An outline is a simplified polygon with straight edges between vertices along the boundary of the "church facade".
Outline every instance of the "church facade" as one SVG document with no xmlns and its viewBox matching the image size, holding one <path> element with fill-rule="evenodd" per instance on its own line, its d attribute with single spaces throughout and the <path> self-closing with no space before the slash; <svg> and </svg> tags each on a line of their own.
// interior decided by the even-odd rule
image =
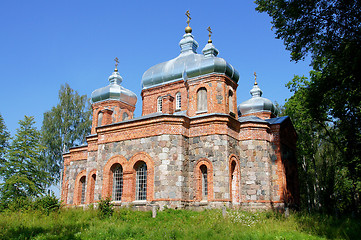
<svg viewBox="0 0 361 240">
<path fill-rule="evenodd" d="M 295 154 L 297 137 L 289 117 L 277 117 L 277 109 L 271 101 L 261 96 L 262 92 L 256 81 L 251 92 L 251 98 L 237 106 L 238 72 L 222 58 L 217 57 L 218 51 L 210 39 L 199 55 L 196 51 L 198 46 L 188 22 L 186 32 L 180 42 L 181 52 L 179 56 L 169 61 L 155 65 L 146 71 L 142 78 L 142 116 L 134 118 L 134 113 L 137 96 L 132 92 L 121 85 L 122 79 L 116 67 L 109 79 L 109 85 L 96 90 L 92 94 L 93 119 L 91 133 L 87 138 L 87 145 L 71 148 L 64 156 L 64 166 L 62 182 L 61 197 L 66 205 L 84 205 L 95 203 L 103 198 L 110 197 L 115 205 L 145 208 L 156 205 L 161 208 L 165 206 L 173 208 L 214 208 L 223 206 L 248 209 L 259 209 L 282 208 L 288 205 L 297 205 L 299 200 L 297 168 Z"/>
</svg>

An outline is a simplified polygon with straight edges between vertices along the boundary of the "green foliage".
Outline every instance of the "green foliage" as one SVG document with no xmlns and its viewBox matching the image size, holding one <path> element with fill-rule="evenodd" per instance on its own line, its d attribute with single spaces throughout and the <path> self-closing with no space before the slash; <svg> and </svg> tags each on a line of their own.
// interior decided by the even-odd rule
<svg viewBox="0 0 361 240">
<path fill-rule="evenodd" d="M 337 1 L 323 0 L 312 0 L 314 1 L 302 0 L 295 1 L 289 0 L 257 0 L 254 2 L 258 5 L 256 9 L 260 12 L 266 12 L 273 18 L 272 22 L 277 38 L 283 39 L 287 49 L 291 51 L 292 60 L 301 60 L 307 53 L 311 53 L 314 60 L 318 60 L 319 57 L 323 57 L 343 49 L 347 43 L 353 42 L 360 45 L 359 41 L 361 36 L 360 21 L 361 9 L 360 2 L 356 0 L 341 0 Z"/>
<path fill-rule="evenodd" d="M 4 157 L 9 146 L 10 135 L 8 131 L 7 130 L 4 120 L 1 114 L 0 115 L 0 165 L 1 167 L 5 160 Z M 1 179 L 1 174 L 0 177 Z"/>
<path fill-rule="evenodd" d="M 35 200 L 34 205 L 34 209 L 37 209 L 42 211 L 49 215 L 50 212 L 59 211 L 59 210 L 61 206 L 60 200 L 56 197 L 55 197 L 53 193 L 52 193 L 40 197 Z"/>
<path fill-rule="evenodd" d="M 50 176 L 44 169 L 44 160 L 41 154 L 44 148 L 40 142 L 40 134 L 33 125 L 35 124 L 33 117 L 25 116 L 24 120 L 19 121 L 20 128 L 17 129 L 17 132 L 15 137 L 9 148 L 8 152 L 5 158 L 1 163 L 0 174 L 4 182 L 0 184 L 1 200 L 2 204 L 6 205 L 13 200 L 22 197 L 35 197 L 45 192 L 46 187 L 49 186 L 49 180 L 51 180 Z"/>
<path fill-rule="evenodd" d="M 299 175 L 301 182 L 300 187 L 302 208 L 310 211 L 315 210 L 322 211 L 335 214 L 347 212 L 352 208 L 352 181 L 346 167 L 342 167 L 343 157 L 342 159 L 343 150 L 340 146 L 340 136 L 338 127 L 330 121 L 318 121 L 313 118 L 307 105 L 308 97 L 308 92 L 310 81 L 304 77 L 295 76 L 293 80 L 286 85 L 295 94 L 285 103 L 285 113 L 290 116 L 294 123 L 295 128 L 298 134 L 298 157 Z M 320 73 L 312 71 L 310 75 L 312 79 L 319 77 Z M 320 112 L 320 118 L 326 119 L 328 114 Z"/>
<path fill-rule="evenodd" d="M 2 206 L 2 210 L 5 210 L 10 212 L 25 211 L 33 210 L 34 204 L 33 206 L 33 201 L 28 197 L 21 196 L 14 199 L 12 199 L 12 201 L 7 203 L 7 205 Z"/>
<path fill-rule="evenodd" d="M 101 199 L 98 205 L 98 214 L 100 218 L 107 218 L 113 215 L 114 212 L 113 205 L 111 202 L 111 198 L 109 197 L 104 198 L 106 199 Z"/>
<path fill-rule="evenodd" d="M 55 182 L 59 182 L 60 171 L 63 167 L 63 163 L 62 154 L 70 148 L 85 143 L 85 137 L 90 133 L 91 121 L 90 117 L 91 115 L 91 110 L 86 95 L 80 96 L 77 91 L 72 90 L 69 85 L 65 83 L 65 86 L 62 85 L 59 91 L 59 103 L 49 111 L 44 113 L 44 116 L 42 130 L 42 135 L 43 143 L 46 148 L 44 153 L 47 164 L 47 168 L 51 173 Z"/>
<path fill-rule="evenodd" d="M 311 73 L 309 81 L 303 83 L 304 79 L 296 78 L 289 86 L 292 92 L 302 91 L 295 98 L 302 102 L 302 106 L 298 106 L 296 100 L 288 106 L 295 116 L 300 116 L 300 122 L 308 124 L 303 130 L 298 128 L 299 133 L 312 133 L 310 139 L 305 139 L 299 134 L 304 145 L 303 153 L 306 161 L 313 164 L 312 168 L 304 171 L 312 175 L 304 176 L 306 181 L 311 181 L 318 190 L 316 190 L 319 199 L 333 195 L 332 201 L 342 201 L 342 205 L 346 204 L 342 209 L 361 213 L 361 207 L 360 197 L 361 193 L 361 72 L 361 2 L 354 0 L 342 0 L 338 1 L 320 0 L 309 1 L 303 0 L 296 1 L 288 0 L 255 0 L 258 12 L 267 12 L 271 17 L 277 38 L 283 39 L 287 50 L 291 50 L 291 58 L 296 61 L 303 59 L 307 54 L 311 54 L 313 71 Z M 323 172 L 317 172 L 318 167 L 324 168 Z M 322 184 L 327 184 L 328 189 L 324 190 Z M 323 162 L 317 158 L 327 157 Z M 303 111 L 301 114 L 297 113 L 297 108 Z M 312 170 L 316 176 L 313 180 Z M 322 181 L 330 181 L 327 183 L 322 183 Z M 321 201 L 317 200 L 315 206 Z M 336 177 L 333 181 L 331 176 Z M 307 144 L 314 144 L 308 147 Z M 319 149 L 317 144 L 321 144 Z M 315 197 L 311 197 L 310 202 Z"/>
<path fill-rule="evenodd" d="M 0 213 L 0 239 L 121 239 L 273 239 L 358 239 L 361 233 L 361 227 L 359 219 L 352 219 L 346 218 L 338 219 L 325 215 L 314 215 L 299 213 L 291 213 L 290 217 L 286 218 L 279 214 L 268 212 L 253 213 L 240 211 L 228 211 L 228 217 L 223 217 L 220 210 L 212 210 L 199 212 L 195 211 L 167 209 L 158 213 L 156 218 L 152 218 L 151 212 L 134 211 L 127 209 L 117 209 L 110 218 L 98 219 L 96 210 L 68 209 L 62 209 L 58 212 L 52 212 L 48 215 L 38 213 L 33 211 L 9 212 Z"/>
<path fill-rule="evenodd" d="M 55 212 L 60 210 L 61 206 L 59 199 L 55 197 L 53 193 L 33 198 L 23 196 L 17 197 L 9 201 L 5 204 L 0 203 L 0 212 L 3 211 L 11 212 L 26 211 L 38 211 L 42 213 L 44 213 L 48 215 L 52 212 Z"/>
</svg>

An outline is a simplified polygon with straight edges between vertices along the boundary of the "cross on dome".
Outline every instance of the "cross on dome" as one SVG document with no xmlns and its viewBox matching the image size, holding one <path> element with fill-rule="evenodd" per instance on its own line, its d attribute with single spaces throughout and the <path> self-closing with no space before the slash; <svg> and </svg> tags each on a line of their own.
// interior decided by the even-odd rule
<svg viewBox="0 0 361 240">
<path fill-rule="evenodd" d="M 254 77 L 255 81 L 254 85 L 258 85 L 257 80 L 257 75 L 255 71 L 254 73 Z"/>
<path fill-rule="evenodd" d="M 119 59 L 117 57 L 113 60 L 116 62 L 115 65 L 115 70 L 113 71 L 118 72 L 117 65 L 118 67 Z"/>
<path fill-rule="evenodd" d="M 208 43 L 212 43 L 211 37 L 212 33 L 210 25 L 207 29 L 209 32 L 209 36 L 208 34 L 209 38 Z"/>
<path fill-rule="evenodd" d="M 187 27 L 185 29 L 186 34 L 187 33 L 191 33 L 192 31 L 192 29 L 189 25 L 191 19 L 190 14 L 188 9 L 185 14 L 187 17 Z"/>
</svg>

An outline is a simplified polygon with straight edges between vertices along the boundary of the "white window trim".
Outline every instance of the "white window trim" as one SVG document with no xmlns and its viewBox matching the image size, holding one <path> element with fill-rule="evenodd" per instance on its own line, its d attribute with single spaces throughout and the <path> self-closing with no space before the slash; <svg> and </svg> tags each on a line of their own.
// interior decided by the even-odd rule
<svg viewBox="0 0 361 240">
<path fill-rule="evenodd" d="M 163 100 L 162 97 L 158 97 L 157 100 L 157 112 L 162 112 L 162 104 Z"/>
<path fill-rule="evenodd" d="M 179 91 L 176 95 L 176 110 L 181 110 L 181 94 Z"/>
</svg>

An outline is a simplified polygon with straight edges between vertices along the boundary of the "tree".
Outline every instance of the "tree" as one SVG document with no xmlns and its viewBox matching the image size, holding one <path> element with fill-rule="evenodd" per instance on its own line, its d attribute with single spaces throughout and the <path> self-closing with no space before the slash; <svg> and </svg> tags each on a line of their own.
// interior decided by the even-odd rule
<svg viewBox="0 0 361 240">
<path fill-rule="evenodd" d="M 86 141 L 85 137 L 90 133 L 91 123 L 91 110 L 87 103 L 89 103 L 85 94 L 81 96 L 67 84 L 62 85 L 59 91 L 59 103 L 49 111 L 44 113 L 44 116 L 42 130 L 42 135 L 43 143 L 46 148 L 44 152 L 45 158 L 47 163 L 47 167 L 54 178 L 54 183 L 59 182 L 60 172 L 63 167 L 63 161 L 62 154 L 70 149 L 70 147 L 76 146 L 82 144 Z"/>
<path fill-rule="evenodd" d="M 340 153 L 341 160 L 337 162 L 339 168 L 343 169 L 343 177 L 351 181 L 351 203 L 347 208 L 353 211 L 360 211 L 361 175 L 361 83 L 361 2 L 356 0 L 274 0 L 256 0 L 258 12 L 266 12 L 271 16 L 273 27 L 276 31 L 276 37 L 284 40 L 285 48 L 290 50 L 292 60 L 299 61 L 309 53 L 312 59 L 311 65 L 317 74 L 312 76 L 307 87 L 303 88 L 305 108 L 310 119 L 319 126 L 332 126 L 337 132 L 337 138 L 331 135 L 328 127 L 323 128 L 329 139 Z"/>
<path fill-rule="evenodd" d="M 8 142 L 10 138 L 10 136 L 9 132 L 8 132 L 3 118 L 1 114 L 0 115 L 0 165 L 5 161 L 4 157 L 9 146 L 9 144 Z"/>
<path fill-rule="evenodd" d="M 52 181 L 49 174 L 44 169 L 44 161 L 41 154 L 44 148 L 41 144 L 41 137 L 40 133 L 33 125 L 35 124 L 34 117 L 25 116 L 24 119 L 19 121 L 20 128 L 17 129 L 16 135 L 13 141 L 10 145 L 6 158 L 1 162 L 0 174 L 5 182 L 1 184 L 0 193 L 1 191 L 2 202 L 5 203 L 20 197 L 35 197 L 45 192 L 46 189 Z"/>
<path fill-rule="evenodd" d="M 302 208 L 311 211 L 316 210 L 330 213 L 341 212 L 345 210 L 344 206 L 349 204 L 349 198 L 344 198 L 350 195 L 350 191 L 345 188 L 348 184 L 346 179 L 342 175 L 343 169 L 338 167 L 341 160 L 341 152 L 337 145 L 339 141 L 338 136 L 339 136 L 337 127 L 333 125 L 329 125 L 328 122 L 315 122 L 311 116 L 307 107 L 307 92 L 310 81 L 305 77 L 294 76 L 296 77 L 286 85 L 294 94 L 285 104 L 285 114 L 291 117 L 298 135 L 297 148 L 297 154 L 299 170 L 299 176 L 302 182 L 300 188 Z M 311 78 L 317 77 L 320 73 L 311 71 Z M 347 190 L 340 194 L 340 189 Z"/>
</svg>

